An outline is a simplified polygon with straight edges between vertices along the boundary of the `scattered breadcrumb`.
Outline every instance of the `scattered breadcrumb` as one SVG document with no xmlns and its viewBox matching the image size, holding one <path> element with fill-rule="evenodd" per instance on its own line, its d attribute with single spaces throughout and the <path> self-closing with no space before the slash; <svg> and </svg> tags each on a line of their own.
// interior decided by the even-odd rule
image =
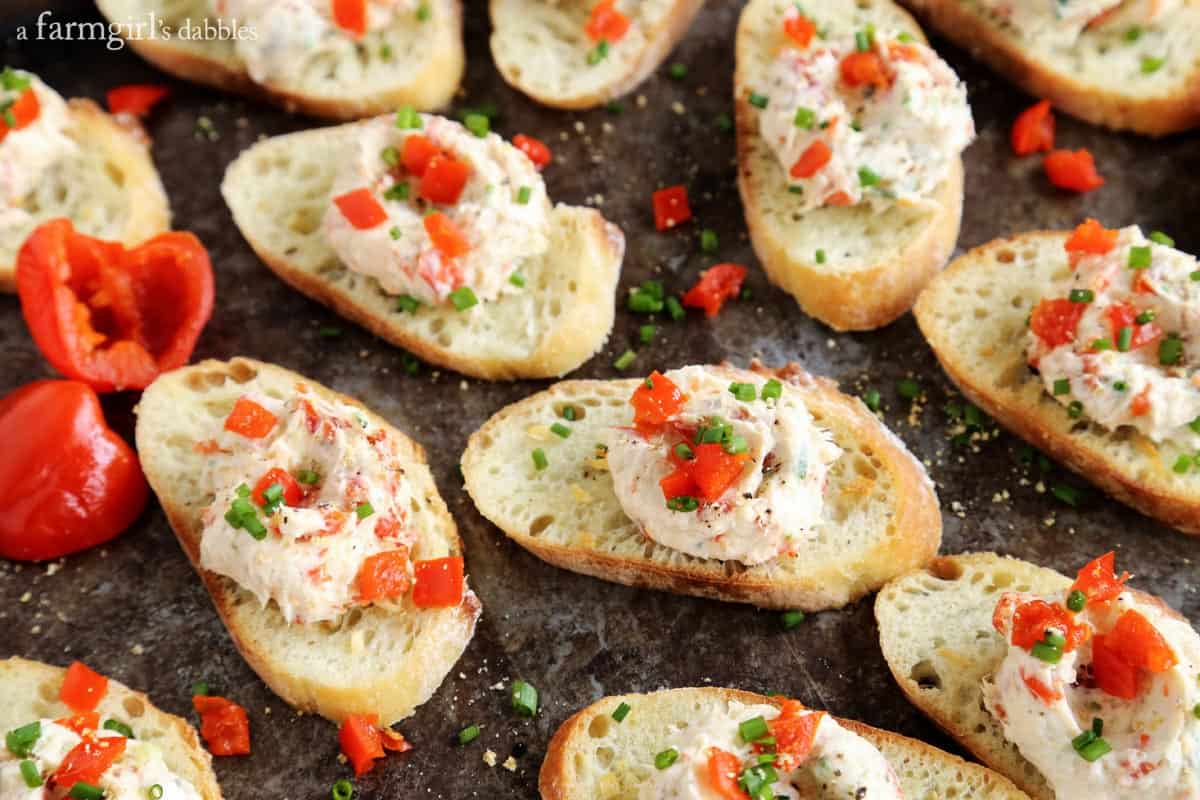
<svg viewBox="0 0 1200 800">
<path fill-rule="evenodd" d="M 510 755 L 503 763 L 502 766 L 506 769 L 511 772 L 515 772 L 517 768 L 517 763 L 514 757 Z"/>
<path fill-rule="evenodd" d="M 489 749 L 483 753 L 482 758 L 485 763 L 490 767 L 495 767 L 497 763 L 497 755 L 493 750 Z"/>
</svg>

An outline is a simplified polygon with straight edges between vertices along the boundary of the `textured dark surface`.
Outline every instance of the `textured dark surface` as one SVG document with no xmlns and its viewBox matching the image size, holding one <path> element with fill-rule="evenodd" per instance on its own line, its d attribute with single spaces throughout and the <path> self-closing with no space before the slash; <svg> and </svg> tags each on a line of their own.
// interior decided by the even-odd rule
<svg viewBox="0 0 1200 800">
<path fill-rule="evenodd" d="M 417 749 L 386 761 L 358 783 L 363 797 L 537 797 L 536 776 L 549 736 L 570 713 L 604 694 L 710 684 L 786 693 L 838 713 L 955 749 L 897 692 L 879 652 L 869 600 L 812 617 L 786 634 L 773 613 L 610 585 L 549 567 L 515 546 L 474 511 L 455 467 L 469 433 L 499 408 L 546 385 L 532 382 L 493 386 L 425 368 L 418 377 L 405 376 L 400 352 L 288 289 L 259 263 L 234 226 L 217 190 L 226 163 L 257 138 L 317 124 L 170 80 L 174 95 L 147 124 L 179 228 L 195 231 L 210 249 L 217 276 L 217 312 L 200 341 L 196 358 L 246 355 L 282 364 L 359 398 L 426 445 L 440 487 L 466 541 L 470 578 L 486 609 L 469 650 L 434 698 L 401 727 Z M 713 323 L 696 316 L 671 325 L 637 358 L 637 371 L 717 360 L 799 360 L 855 393 L 874 386 L 883 395 L 885 418 L 931 469 L 945 512 L 945 552 L 992 548 L 1072 573 L 1087 557 L 1113 547 L 1139 587 L 1158 593 L 1194 620 L 1200 619 L 1191 558 L 1199 544 L 1093 493 L 1078 511 L 1055 500 L 1048 489 L 1059 483 L 1081 484 L 1060 470 L 1022 466 L 1022 444 L 1004 433 L 968 447 L 954 447 L 944 406 L 951 393 L 910 317 L 872 334 L 836 335 L 801 314 L 788 296 L 768 286 L 749 249 L 734 181 L 733 138 L 713 124 L 718 113 L 730 111 L 733 33 L 740 3 L 711 2 L 671 60 L 689 65 L 686 79 L 671 80 L 664 69 L 624 103 L 624 113 L 570 114 L 539 108 L 503 84 L 490 61 L 484 5 L 472 1 L 467 11 L 468 74 L 458 107 L 495 102 L 502 134 L 529 133 L 549 142 L 556 159 L 545 175 L 554 199 L 578 204 L 602 194 L 604 214 L 624 228 L 629 245 L 621 291 L 652 275 L 681 290 L 715 259 L 750 263 L 752 300 L 731 304 Z M 187 715 L 191 682 L 201 678 L 250 709 L 255 754 L 216 760 L 226 798 L 323 798 L 348 769 L 338 763 L 335 728 L 317 717 L 297 717 L 258 680 L 237 654 L 157 507 L 153 502 L 132 529 L 108 546 L 46 567 L 0 563 L 0 657 L 16 654 L 62 664 L 76 657 L 150 695 L 162 708 Z M 1181 249 L 1200 251 L 1200 182 L 1200 136 L 1155 141 L 1103 132 L 1060 117 L 1060 144 L 1091 147 L 1109 184 L 1084 198 L 1057 194 L 1047 187 L 1036 159 L 1016 160 L 1008 153 L 1007 125 L 1030 100 L 943 41 L 938 48 L 968 83 L 980 136 L 967 153 L 967 191 L 961 247 L 1029 229 L 1070 226 L 1090 214 L 1113 226 L 1132 223 L 1173 233 Z M 124 82 L 167 80 L 127 51 L 111 52 L 101 43 L 17 42 L 9 26 L 4 60 L 39 73 L 64 95 L 102 98 L 105 89 Z M 15 297 L 0 297 L 0 393 L 53 374 L 28 337 Z M 653 188 L 686 182 L 698 221 L 668 235 L 654 232 L 648 202 Z M 575 374 L 610 378 L 615 356 L 634 344 L 641 319 L 622 309 L 608 347 Z M 512 717 L 505 692 L 490 687 L 517 676 L 539 687 L 545 708 L 533 722 Z M 109 417 L 128 433 L 134 396 L 108 398 Z M 905 375 L 917 378 L 926 396 L 913 412 L 894 386 Z M 696 241 L 701 226 L 716 229 L 722 243 L 717 259 L 701 254 Z M 483 724 L 482 739 L 463 749 L 449 743 L 460 726 Z M 490 747 L 503 760 L 522 750 L 515 773 L 486 766 L 481 755 Z M 211 118 L 218 140 L 195 135 L 200 117 Z M 321 338 L 321 326 L 339 326 L 341 336 Z"/>
</svg>

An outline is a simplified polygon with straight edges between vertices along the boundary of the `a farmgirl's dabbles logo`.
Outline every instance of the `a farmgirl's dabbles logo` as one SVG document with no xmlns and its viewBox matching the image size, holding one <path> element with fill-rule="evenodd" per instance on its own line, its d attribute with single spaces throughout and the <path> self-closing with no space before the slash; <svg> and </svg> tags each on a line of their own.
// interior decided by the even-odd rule
<svg viewBox="0 0 1200 800">
<path fill-rule="evenodd" d="M 172 20 L 168 22 L 152 11 L 143 16 L 119 22 L 56 20 L 51 10 L 40 12 L 34 23 L 17 26 L 16 41 L 103 41 L 109 51 L 121 50 L 125 45 L 126 40 L 233 41 L 257 40 L 257 32 L 252 26 L 242 25 L 237 19 L 209 18 Z"/>
</svg>

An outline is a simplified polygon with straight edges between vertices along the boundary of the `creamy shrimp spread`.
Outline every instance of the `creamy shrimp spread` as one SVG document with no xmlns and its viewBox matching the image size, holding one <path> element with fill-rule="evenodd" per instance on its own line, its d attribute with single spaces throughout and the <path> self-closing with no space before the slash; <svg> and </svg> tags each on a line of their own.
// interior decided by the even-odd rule
<svg viewBox="0 0 1200 800">
<path fill-rule="evenodd" d="M 691 366 L 646 378 L 631 401 L 635 409 L 634 426 L 611 429 L 606 435 L 607 461 L 618 500 L 627 515 L 655 542 L 694 556 L 756 564 L 794 550 L 811 537 L 822 516 L 824 488 L 829 468 L 841 453 L 827 432 L 817 426 L 794 386 L 741 369 Z"/>
<path fill-rule="evenodd" d="M 1162 607 L 1115 584 L 1110 600 L 1078 599 L 1095 593 L 1075 590 L 1045 599 L 1026 594 L 1004 594 L 995 612 L 995 622 L 1009 648 L 995 674 L 983 683 L 985 707 L 1002 725 L 1005 737 L 1044 775 L 1058 800 L 1181 800 L 1200 796 L 1200 638 L 1187 622 L 1166 612 Z M 1079 611 L 1069 609 L 1071 592 L 1077 592 L 1074 603 Z"/>
<path fill-rule="evenodd" d="M 759 108 L 760 133 L 783 167 L 792 193 L 799 195 L 803 208 L 868 203 L 878 211 L 896 202 L 926 206 L 960 154 L 974 138 L 975 131 L 964 85 L 932 49 L 907 37 L 861 30 L 857 35 L 829 39 L 813 38 L 805 47 L 783 46 L 768 72 L 765 85 L 756 88 L 749 101 Z M 786 13 L 796 19 L 799 12 L 793 7 Z"/>
<path fill-rule="evenodd" d="M 73 760 L 71 755 L 86 739 L 71 728 L 49 719 L 42 719 L 17 729 L 24 744 L 31 736 L 34 740 L 16 754 L 10 749 L 0 750 L 0 797 L 4 800 L 56 800 L 67 797 L 72 787 L 55 781 L 59 767 Z M 125 739 L 123 752 L 93 781 L 84 781 L 88 786 L 101 790 L 105 800 L 146 800 L 149 796 L 167 800 L 200 800 L 200 795 L 190 782 L 172 772 L 163 759 L 161 752 L 152 744 L 133 738 L 126 739 L 115 730 L 102 729 L 85 731 L 86 738 L 105 740 Z"/>
<path fill-rule="evenodd" d="M 275 81 L 295 75 L 300 67 L 327 51 L 335 50 L 347 40 L 359 40 L 365 36 L 385 29 L 400 20 L 409 19 L 416 23 L 422 15 L 429 15 L 429 7 L 414 0 L 358 0 L 366 9 L 360 24 L 339 15 L 338 6 L 353 7 L 355 3 L 336 0 L 210 0 L 211 12 L 217 17 L 229 21 L 248 32 L 234 38 L 235 49 L 253 80 L 260 83 Z"/>
<path fill-rule="evenodd" d="M 1167 442 L 1190 451 L 1200 447 L 1200 356 L 1193 345 L 1200 333 L 1200 265 L 1195 257 L 1172 248 L 1161 233 L 1148 240 L 1136 226 L 1108 232 L 1090 220 L 1067 243 L 1074 271 L 1034 308 L 1026 343 L 1028 362 L 1038 369 L 1047 391 L 1076 418 L 1086 417 L 1111 430 L 1130 426 L 1157 443 Z M 1087 232 L 1090 238 L 1082 241 L 1080 231 Z"/>
<path fill-rule="evenodd" d="M 653 756 L 656 769 L 639 788 L 638 800 L 719 800 L 740 794 L 797 800 L 804 798 L 828 798 L 832 800 L 899 800 L 903 797 L 897 777 L 884 756 L 867 740 L 843 727 L 828 714 L 807 710 L 795 701 L 784 700 L 781 708 L 773 705 L 746 705 L 731 700 L 722 711 L 678 731 L 669 748 Z M 766 744 L 755 741 L 766 738 Z"/>
<path fill-rule="evenodd" d="M 523 282 L 518 272 L 523 263 L 548 250 L 550 205 L 543 180 L 528 156 L 492 132 L 479 137 L 460 124 L 442 117 L 403 111 L 394 117 L 378 118 L 359 125 L 353 142 L 339 168 L 323 226 L 326 239 L 346 267 L 377 280 L 385 292 L 429 304 L 444 303 L 455 292 L 469 292 L 472 299 L 485 302 L 519 289 Z M 357 216 L 364 202 L 374 216 Z M 358 198 L 358 206 L 345 205 L 347 198 Z"/>
<path fill-rule="evenodd" d="M 1094 28 L 1113 28 L 1124 30 L 1131 26 L 1156 24 L 1183 5 L 1184 0 L 980 0 L 982 6 L 1023 36 L 1030 38 L 1042 38 L 1062 44 L 1071 44 L 1086 30 Z"/>
<path fill-rule="evenodd" d="M 418 534 L 409 525 L 409 510 L 415 498 L 393 436 L 353 407 L 316 395 L 301 384 L 287 401 L 257 393 L 244 395 L 214 438 L 197 446 L 207 455 L 202 480 L 216 498 L 204 512 L 200 551 L 201 567 L 232 579 L 265 605 L 273 601 L 288 622 L 309 623 L 334 620 L 352 607 L 378 595 L 363 584 L 373 558 L 391 557 L 392 589 L 407 592 L 413 571 L 407 555 Z"/>
<path fill-rule="evenodd" d="M 16 216 L 26 218 L 28 213 L 21 208 L 22 201 L 38 184 L 49 167 L 76 150 L 77 146 L 66 134 L 69 123 L 68 107 L 62 97 L 32 74 L 6 68 L 0 75 L 0 194 L 0 219 Z"/>
</svg>

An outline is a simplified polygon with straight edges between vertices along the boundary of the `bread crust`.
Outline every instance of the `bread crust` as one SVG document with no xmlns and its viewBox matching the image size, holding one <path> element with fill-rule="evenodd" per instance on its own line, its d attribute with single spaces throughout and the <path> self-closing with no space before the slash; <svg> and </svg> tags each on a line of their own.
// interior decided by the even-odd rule
<svg viewBox="0 0 1200 800">
<path fill-rule="evenodd" d="M 1173 490 L 1168 483 L 1156 481 L 1152 483 L 1115 463 L 1108 453 L 1071 434 L 1072 427 L 1058 403 L 1031 405 L 1023 388 L 1031 382 L 1041 385 L 1036 376 L 1026 370 L 1025 381 L 1016 386 L 999 386 L 973 373 L 968 360 L 949 330 L 939 325 L 936 316 L 939 308 L 950 302 L 951 289 L 974 270 L 981 269 L 991 253 L 1004 249 L 1020 249 L 1023 245 L 1051 238 L 1066 241 L 1067 232 L 1037 231 L 990 242 L 973 249 L 956 260 L 930 284 L 914 306 L 914 314 L 921 330 L 948 376 L 968 398 L 1006 428 L 1122 502 L 1189 535 L 1200 535 L 1200 499 L 1181 489 Z M 998 339 L 995 343 L 996 357 L 1024 361 L 1022 339 Z M 1117 441 L 1110 433 L 1109 440 Z"/>
<path fill-rule="evenodd" d="M 107 161 L 123 174 L 126 197 L 128 201 L 127 222 L 118 240 L 127 246 L 133 246 L 156 234 L 169 229 L 171 217 L 168 200 L 159 175 L 151 158 L 148 136 L 138 121 L 129 115 L 111 116 L 91 100 L 83 98 L 68 99 L 68 111 L 70 115 L 70 134 L 80 148 L 102 149 Z M 0 292 L 16 292 L 16 264 L 0 264 Z"/>
<path fill-rule="evenodd" d="M 705 687 L 666 690 L 645 694 L 632 694 L 619 697 L 605 697 L 577 712 L 559 727 L 549 743 L 539 776 L 539 791 L 543 800 L 582 800 L 583 796 L 575 781 L 571 755 L 576 741 L 588 737 L 588 731 L 596 717 L 608 714 L 616 702 L 625 701 L 635 708 L 653 702 L 668 702 L 678 698 L 681 705 L 695 702 L 695 698 L 702 697 L 728 702 L 734 701 L 747 705 L 779 705 L 779 699 L 730 688 Z M 890 745 L 895 749 L 905 751 L 921 762 L 942 762 L 945 768 L 974 773 L 982 777 L 993 797 L 1011 800 L 1028 800 L 1022 792 L 1005 777 L 919 741 L 855 721 L 834 717 L 839 725 L 865 738 L 878 747 Z"/>
<path fill-rule="evenodd" d="M 288 111 L 325 119 L 347 121 L 389 112 L 401 106 L 411 106 L 420 110 L 442 109 L 451 102 L 465 71 L 465 56 L 462 44 L 462 0 L 434 0 L 442 12 L 433 16 L 440 24 L 452 28 L 455 46 L 440 49 L 424 62 L 421 71 L 407 84 L 363 96 L 345 95 L 320 96 L 255 82 L 237 59 L 222 58 L 219 52 L 206 52 L 196 47 L 179 46 L 175 41 L 162 38 L 139 37 L 125 40 L 139 56 L 160 69 L 179 78 L 277 105 Z M 100 11 L 111 21 L 117 16 L 110 0 L 96 0 Z M 147 11 L 158 3 L 146 0 Z"/>
<path fill-rule="evenodd" d="M 1032 95 L 1050 100 L 1056 108 L 1091 123 L 1117 130 L 1126 130 L 1157 137 L 1186 130 L 1200 125 L 1200 60 L 1196 65 L 1189 83 L 1191 88 L 1166 97 L 1145 97 L 1119 92 L 1119 83 L 1086 84 L 1075 75 L 1056 71 L 1036 58 L 980 15 L 972 12 L 962 0 L 908 0 L 908 4 L 934 28 L 961 46 L 967 47 L 981 60 Z"/>
<path fill-rule="evenodd" d="M 937 497 L 921 465 L 860 401 L 840 392 L 833 381 L 812 376 L 795 363 L 774 371 L 755 362 L 750 368 L 766 376 L 775 377 L 802 393 L 806 404 L 816 413 L 849 428 L 857 441 L 867 443 L 895 484 L 894 534 L 872 551 L 869 561 L 848 565 L 833 565 L 809 579 L 775 580 L 769 570 L 711 559 L 693 559 L 664 565 L 647 559 L 633 559 L 579 546 L 550 543 L 492 515 L 478 492 L 478 485 L 487 480 L 481 460 L 485 440 L 530 408 L 543 404 L 547 394 L 567 399 L 593 381 L 565 381 L 501 410 L 472 435 L 461 463 L 467 490 L 481 512 L 517 543 L 550 564 L 579 573 L 626 585 L 770 608 L 814 611 L 843 606 L 878 588 L 894 576 L 932 559 L 940 546 L 942 526 Z M 638 380 L 621 381 L 631 394 Z"/>
<path fill-rule="evenodd" d="M 794 259 L 788 252 L 787 243 L 773 234 L 774 226 L 763 207 L 765 198 L 785 187 L 769 185 L 771 180 L 754 169 L 752 153 L 760 144 L 757 109 L 750 106 L 745 67 L 739 54 L 734 81 L 735 113 L 737 136 L 738 185 L 753 248 L 771 282 L 793 296 L 804 311 L 838 331 L 872 330 L 890 323 L 908 311 L 924 287 L 942 269 L 954 251 L 961 223 L 963 200 L 963 165 L 961 157 L 955 159 L 949 173 L 931 198 L 939 205 L 917 234 L 884 261 L 851 271 L 833 271 L 812 261 Z M 744 10 L 737 29 L 736 52 L 741 53 L 764 45 L 756 41 Z M 855 209 L 823 208 L 807 212 L 811 214 L 836 214 L 855 213 Z M 917 23 L 912 21 L 912 29 L 919 34 Z"/>
<path fill-rule="evenodd" d="M 704 0 L 675 0 L 670 11 L 659 24 L 648 30 L 646 46 L 618 79 L 596 91 L 556 96 L 537 91 L 512 70 L 506 61 L 495 58 L 496 67 L 506 82 L 542 105 L 567 110 L 579 110 L 590 109 L 627 94 L 647 79 L 652 72 L 657 69 L 685 34 L 694 18 L 704 4 Z M 493 25 L 491 40 L 493 55 L 496 50 L 495 42 L 501 35 L 500 30 L 507 20 L 500 6 L 504 0 L 489 0 L 489 12 Z"/>
<path fill-rule="evenodd" d="M 142 708 L 141 717 L 127 720 L 137 735 L 146 725 L 148 719 L 152 721 L 155 728 L 166 729 L 182 748 L 191 768 L 192 775 L 187 776 L 203 800 L 222 800 L 222 794 L 213 771 L 211 754 L 201 745 L 195 729 L 184 719 L 159 710 L 145 693 L 135 691 L 110 678 L 107 693 L 101 705 L 112 704 L 124 709 Z M 39 686 L 54 684 L 60 687 L 66 673 L 66 669 L 14 656 L 0 661 L 0 687 L 16 689 L 18 684 L 35 683 Z M 5 697 L 4 707 L 10 714 L 24 704 L 25 697 Z M 71 711 L 59 701 L 54 701 L 55 713 L 49 715 L 57 718 L 68 716 Z M 21 724 L 12 719 L 12 724 Z"/>
<path fill-rule="evenodd" d="M 1026 583 L 1045 582 L 1046 576 L 1060 580 L 1063 590 L 1071 584 L 1071 579 L 1052 570 L 1018 559 L 989 552 L 978 552 L 947 556 L 939 556 L 927 567 L 896 579 L 879 593 L 875 605 L 875 614 L 880 633 L 883 654 L 895 680 L 910 702 L 984 764 L 1005 775 L 1035 800 L 1054 800 L 1054 792 L 1042 781 L 1035 767 L 1017 754 L 1018 763 L 1029 768 L 1040 782 L 1031 782 L 1011 766 L 1010 755 L 987 746 L 987 736 L 978 732 L 970 720 L 956 721 L 951 715 L 929 699 L 890 645 L 889 630 L 886 619 L 889 615 L 888 592 L 892 587 L 926 574 L 941 580 L 954 581 L 970 570 L 1018 575 Z M 1140 602 L 1153 606 L 1167 616 L 1187 623 L 1185 618 L 1159 598 L 1136 590 L 1130 590 Z M 982 692 L 975 686 L 976 692 L 969 698 L 955 698 L 961 702 L 982 708 Z M 983 613 L 990 619 L 992 610 L 986 608 Z"/>
<path fill-rule="evenodd" d="M 200 560 L 200 535 L 203 529 L 196 512 L 180 501 L 158 463 L 156 447 L 166 434 L 143 423 L 144 397 L 138 409 L 137 442 L 147 479 L 155 493 L 180 544 L 212 598 L 215 607 L 235 645 L 252 669 L 283 699 L 300 710 L 313 711 L 335 722 L 355 713 L 377 713 L 386 725 L 407 716 L 436 690 L 470 638 L 482 606 L 472 592 L 467 592 L 456 612 L 465 635 L 461 642 L 424 643 L 428 661 L 417 657 L 421 669 L 400 659 L 368 685 L 334 685 L 290 672 L 278 656 L 239 621 L 245 604 L 258 604 L 232 580 L 202 568 Z M 244 382 L 242 375 L 268 373 L 302 384 L 328 400 L 348 404 L 390 432 L 406 462 L 426 465 L 424 449 L 356 400 L 283 368 L 240 357 L 227 362 L 209 360 L 166 374 L 165 379 L 185 382 L 192 374 L 207 380 L 212 376 L 229 375 L 230 379 Z M 431 507 L 438 525 L 449 539 L 449 553 L 462 556 L 463 548 L 453 518 L 433 485 Z M 321 626 L 292 625 L 297 648 L 316 648 L 320 644 L 307 634 L 308 629 Z M 255 617 L 281 620 L 279 609 L 273 605 L 253 610 Z"/>
</svg>

